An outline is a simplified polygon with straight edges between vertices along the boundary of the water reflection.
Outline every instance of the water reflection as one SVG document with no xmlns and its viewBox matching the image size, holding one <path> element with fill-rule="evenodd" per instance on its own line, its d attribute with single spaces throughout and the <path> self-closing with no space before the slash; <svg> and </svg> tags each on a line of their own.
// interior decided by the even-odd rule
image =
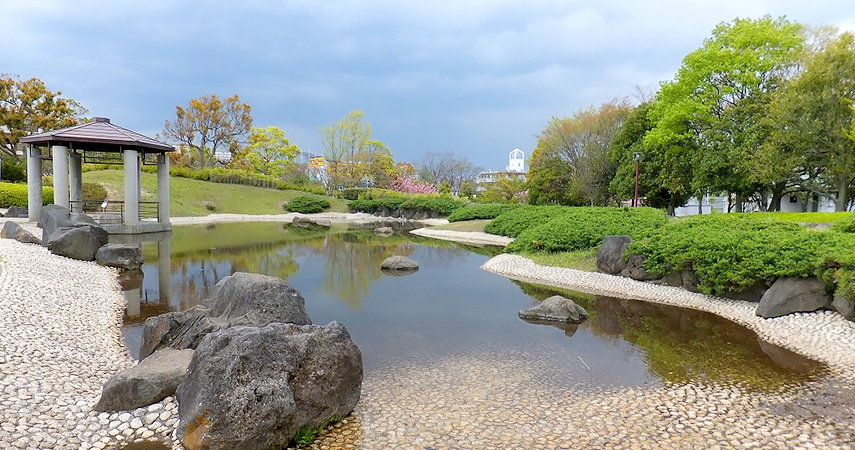
<svg viewBox="0 0 855 450">
<path fill-rule="evenodd" d="M 698 380 L 708 382 L 745 385 L 767 390 L 817 377 L 818 365 L 790 352 L 757 341 L 755 333 L 719 317 L 707 313 L 647 303 L 579 294 L 513 282 L 478 269 L 494 251 L 470 248 L 451 243 L 401 236 L 379 237 L 368 231 L 295 229 L 281 224 L 240 223 L 211 226 L 179 227 L 159 240 L 140 242 L 145 259 L 141 274 L 125 274 L 122 283 L 128 299 L 124 335 L 132 354 L 137 351 L 141 325 L 146 317 L 193 306 L 208 297 L 218 280 L 237 271 L 264 273 L 286 280 L 305 296 L 307 312 L 317 324 L 337 320 L 345 324 L 362 352 L 367 373 L 381 365 L 470 354 L 505 355 L 551 362 L 557 375 L 569 383 L 628 385 Z M 531 324 L 518 319 L 518 311 L 556 293 L 571 297 L 588 311 L 590 318 L 582 324 Z M 380 269 L 381 261 L 394 253 L 409 256 L 420 264 L 421 270 L 406 277 L 387 276 Z"/>
</svg>

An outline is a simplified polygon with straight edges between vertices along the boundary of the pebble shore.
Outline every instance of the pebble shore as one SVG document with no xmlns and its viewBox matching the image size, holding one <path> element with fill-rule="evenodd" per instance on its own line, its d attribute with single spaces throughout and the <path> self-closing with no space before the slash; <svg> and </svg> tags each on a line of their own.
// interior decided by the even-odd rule
<svg viewBox="0 0 855 450">
<path fill-rule="evenodd" d="M 706 384 L 701 380 L 680 384 L 606 388 L 571 382 L 573 373 L 555 374 L 548 357 L 500 352 L 457 355 L 427 364 L 414 361 L 378 368 L 364 379 L 362 398 L 353 415 L 324 432 L 308 449 L 553 449 L 592 448 L 615 449 L 658 448 L 855 449 L 855 325 L 831 311 L 764 319 L 754 316 L 754 304 L 708 296 L 608 275 L 542 266 L 515 255 L 500 255 L 485 263 L 483 269 L 514 279 L 621 298 L 631 298 L 708 311 L 744 325 L 768 341 L 827 364 L 830 374 L 822 379 L 768 393 L 733 385 Z M 124 303 L 114 270 L 49 254 L 43 247 L 2 239 L 0 243 L 0 449 L 118 449 L 131 442 L 158 441 L 176 450 L 182 447 L 172 439 L 177 417 L 177 405 L 172 397 L 145 408 L 113 414 L 92 412 L 104 382 L 113 374 L 134 364 L 121 339 L 120 329 Z"/>
</svg>

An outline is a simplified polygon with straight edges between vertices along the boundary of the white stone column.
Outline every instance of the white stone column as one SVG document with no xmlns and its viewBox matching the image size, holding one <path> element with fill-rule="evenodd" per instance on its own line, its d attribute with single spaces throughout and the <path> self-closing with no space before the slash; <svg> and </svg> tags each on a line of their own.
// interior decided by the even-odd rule
<svg viewBox="0 0 855 450">
<path fill-rule="evenodd" d="M 168 155 L 164 153 L 159 153 L 157 161 L 157 189 L 159 206 L 158 209 L 158 223 L 170 223 L 170 186 L 169 163 L 169 159 Z"/>
<path fill-rule="evenodd" d="M 124 223 L 128 225 L 135 225 L 139 223 L 139 199 L 140 195 L 139 176 L 139 163 L 138 152 L 134 150 L 124 150 Z"/>
<path fill-rule="evenodd" d="M 69 206 L 69 181 L 68 158 L 68 149 L 64 146 L 52 146 L 53 176 L 54 198 L 54 204 L 68 208 Z"/>
<path fill-rule="evenodd" d="M 28 217 L 30 222 L 38 222 L 43 202 L 42 167 L 41 150 L 36 147 L 31 147 L 27 153 L 27 173 L 28 195 Z"/>
<path fill-rule="evenodd" d="M 82 167 L 82 159 L 80 154 L 74 153 L 72 152 L 69 156 L 69 167 L 70 189 L 70 200 L 73 202 L 81 202 L 83 198 Z M 83 212 L 83 204 L 78 203 L 74 212 Z"/>
</svg>

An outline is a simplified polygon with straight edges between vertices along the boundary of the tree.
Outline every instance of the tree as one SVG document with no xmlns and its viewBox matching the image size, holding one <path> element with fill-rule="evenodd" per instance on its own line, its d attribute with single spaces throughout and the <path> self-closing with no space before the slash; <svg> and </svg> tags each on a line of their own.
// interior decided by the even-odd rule
<svg viewBox="0 0 855 450">
<path fill-rule="evenodd" d="M 834 197 L 836 211 L 845 211 L 852 196 L 852 186 L 855 181 L 855 144 L 847 135 L 855 116 L 851 107 L 855 94 L 855 36 L 847 32 L 827 40 L 816 52 L 807 54 L 804 72 L 794 79 L 774 101 L 770 116 L 775 148 L 766 152 L 780 158 L 783 171 L 778 177 L 812 194 L 830 195 Z"/>
<path fill-rule="evenodd" d="M 325 150 L 325 157 L 330 167 L 333 178 L 339 179 L 344 182 L 356 183 L 357 164 L 360 162 L 356 155 L 367 153 L 371 142 L 371 127 L 364 119 L 364 112 L 360 110 L 352 110 L 344 118 L 319 130 L 320 137 Z"/>
<path fill-rule="evenodd" d="M 655 126 L 645 135 L 645 147 L 680 148 L 691 153 L 681 157 L 691 159 L 693 190 L 698 197 L 711 190 L 733 192 L 741 199 L 768 187 L 759 183 L 750 170 L 750 161 L 763 145 L 765 137 L 757 117 L 767 109 L 773 93 L 783 85 L 795 70 L 803 42 L 802 26 L 783 19 L 775 19 L 768 16 L 757 20 L 737 19 L 732 24 L 720 23 L 701 47 L 686 56 L 674 80 L 663 84 L 649 115 Z"/>
<path fill-rule="evenodd" d="M 432 152 L 428 152 L 419 164 L 419 176 L 422 180 L 435 186 L 442 192 L 445 189 L 454 194 L 458 194 L 464 183 L 476 180 L 478 175 L 484 168 L 476 166 L 465 157 L 457 157 L 453 152 L 444 152 L 440 153 Z"/>
<path fill-rule="evenodd" d="M 639 166 L 639 196 L 644 198 L 644 205 L 660 208 L 665 208 L 669 215 L 673 215 L 676 207 L 683 205 L 691 194 L 690 177 L 691 171 L 684 160 L 679 160 L 680 151 L 672 148 L 670 152 L 665 147 L 644 147 L 644 136 L 654 126 L 647 116 L 653 104 L 649 102 L 638 105 L 626 120 L 609 147 L 609 159 L 616 167 L 615 175 L 609 185 L 609 189 L 620 202 L 634 198 L 636 168 L 635 153 L 641 153 L 641 160 Z"/>
<path fill-rule="evenodd" d="M 484 191 L 478 194 L 477 198 L 479 202 L 492 203 L 525 203 L 526 199 L 525 193 L 527 186 L 526 181 L 521 179 L 509 177 L 501 177 L 496 180 L 486 184 Z"/>
<path fill-rule="evenodd" d="M 0 77 L 0 154 L 17 158 L 16 148 L 21 138 L 35 133 L 68 127 L 80 123 L 80 117 L 89 112 L 74 100 L 62 97 L 62 92 L 58 91 L 54 93 L 48 89 L 42 80 L 35 78 L 24 80 L 3 73 Z"/>
<path fill-rule="evenodd" d="M 537 203 L 590 204 L 607 204 L 611 200 L 608 187 L 613 177 L 616 166 L 608 159 L 608 147 L 633 109 L 626 98 L 605 103 L 598 108 L 590 107 L 576 111 L 570 118 L 553 118 L 539 136 L 536 149 L 532 156 L 529 173 L 530 183 L 530 201 Z"/>
<path fill-rule="evenodd" d="M 290 143 L 283 130 L 274 126 L 263 128 L 253 127 L 248 140 L 248 145 L 236 154 L 233 160 L 232 165 L 259 172 L 265 175 L 282 176 L 287 170 L 293 166 L 293 158 L 299 154 L 299 147 Z"/>
<path fill-rule="evenodd" d="M 176 106 L 176 121 L 165 121 L 163 136 L 176 142 L 193 151 L 199 157 L 196 161 L 197 166 L 206 169 L 220 151 L 228 150 L 233 157 L 240 149 L 242 143 L 252 128 L 251 106 L 242 102 L 237 94 L 222 100 L 215 94 L 210 96 L 205 96 L 191 100 L 187 108 Z"/>
</svg>

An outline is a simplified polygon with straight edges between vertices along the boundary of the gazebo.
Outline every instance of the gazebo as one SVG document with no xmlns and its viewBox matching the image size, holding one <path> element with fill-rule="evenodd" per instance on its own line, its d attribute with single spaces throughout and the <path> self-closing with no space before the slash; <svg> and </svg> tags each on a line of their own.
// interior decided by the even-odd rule
<svg viewBox="0 0 855 450">
<path fill-rule="evenodd" d="M 112 124 L 109 119 L 96 117 L 93 121 L 70 127 L 23 137 L 20 142 L 30 145 L 27 152 L 28 216 L 30 221 L 38 221 L 43 202 L 42 179 L 42 160 L 52 160 L 53 170 L 54 203 L 68 208 L 75 212 L 87 212 L 93 215 L 107 231 L 113 234 L 137 234 L 171 230 L 169 204 L 169 160 L 167 152 L 175 151 L 172 147 L 140 134 Z M 122 164 L 124 168 L 124 201 L 83 199 L 82 162 L 104 164 Z M 157 202 L 140 202 L 140 169 L 143 164 L 157 165 Z"/>
</svg>

